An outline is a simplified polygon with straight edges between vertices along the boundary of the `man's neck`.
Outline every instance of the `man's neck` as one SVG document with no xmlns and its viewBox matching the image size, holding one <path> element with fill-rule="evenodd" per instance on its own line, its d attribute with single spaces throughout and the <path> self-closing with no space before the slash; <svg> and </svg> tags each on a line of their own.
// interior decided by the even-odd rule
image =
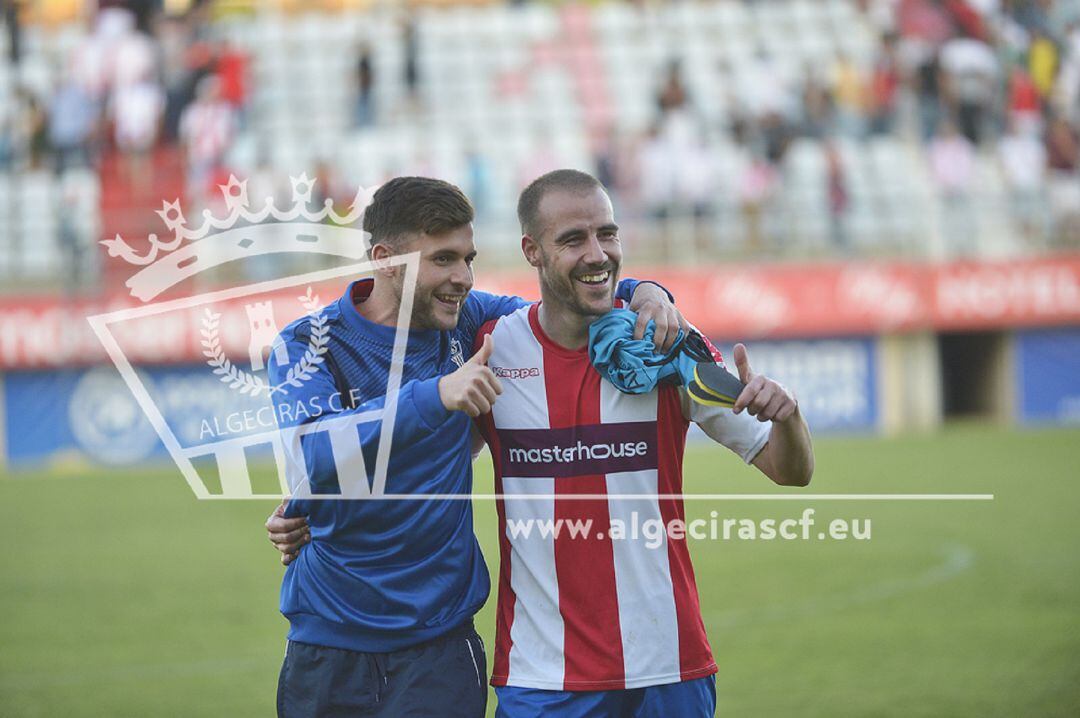
<svg viewBox="0 0 1080 718">
<path fill-rule="evenodd" d="M 544 296 L 539 307 L 538 314 L 539 323 L 547 336 L 558 345 L 573 350 L 580 350 L 588 344 L 589 328 L 595 317 L 583 316 L 565 309 Z"/>
<path fill-rule="evenodd" d="M 367 298 L 354 304 L 359 314 L 373 323 L 396 328 L 400 307 L 400 303 L 394 292 L 390 282 L 380 282 L 378 276 L 374 280 L 371 292 Z"/>
</svg>

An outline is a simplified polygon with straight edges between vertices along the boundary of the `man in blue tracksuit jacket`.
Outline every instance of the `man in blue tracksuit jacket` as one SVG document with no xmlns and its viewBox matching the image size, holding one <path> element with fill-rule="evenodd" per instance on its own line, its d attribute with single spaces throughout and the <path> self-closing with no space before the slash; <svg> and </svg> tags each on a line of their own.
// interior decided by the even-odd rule
<svg viewBox="0 0 1080 718">
<path fill-rule="evenodd" d="M 488 572 L 473 531 L 472 504 L 467 500 L 295 500 L 288 504 L 286 516 L 268 521 L 272 541 L 286 541 L 280 528 L 288 517 L 306 516 L 311 535 L 285 571 L 279 608 L 290 621 L 289 642 L 279 681 L 277 710 L 280 716 L 484 716 L 487 694 L 485 653 L 471 620 L 489 595 Z M 486 413 L 502 388 L 481 357 L 466 357 L 482 324 L 517 310 L 525 301 L 472 290 L 472 207 L 458 188 L 436 179 L 407 177 L 391 180 L 379 189 L 365 213 L 364 229 L 372 234 L 371 258 L 377 263 L 396 254 L 419 252 L 419 269 L 385 487 L 389 494 L 468 494 L 472 491 L 470 417 Z M 275 397 L 283 430 L 383 407 L 403 286 L 403 265 L 383 265 L 372 279 L 357 281 L 321 314 L 328 341 L 326 361 L 307 381 Z M 326 431 L 305 433 L 292 459 L 301 463 L 312 494 L 338 494 L 338 473 L 364 468 L 372 481 L 382 422 L 359 423 L 353 456 L 335 461 Z M 313 318 L 303 317 L 285 328 L 279 338 L 288 350 L 289 364 L 277 363 L 272 352 L 268 367 L 271 382 L 278 385 L 308 349 Z M 653 286 L 634 297 L 637 281 L 623 280 L 617 293 L 676 334 L 678 321 L 663 290 Z M 617 281 L 614 271 L 602 281 Z"/>
</svg>

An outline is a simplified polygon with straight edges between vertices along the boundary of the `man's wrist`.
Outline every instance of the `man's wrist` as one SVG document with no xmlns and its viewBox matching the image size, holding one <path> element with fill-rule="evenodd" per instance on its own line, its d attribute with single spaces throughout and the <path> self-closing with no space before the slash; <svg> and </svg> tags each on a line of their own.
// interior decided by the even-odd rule
<svg viewBox="0 0 1080 718">
<path fill-rule="evenodd" d="M 634 293 L 636 296 L 637 291 L 641 289 L 643 285 L 650 285 L 654 287 L 665 295 L 671 304 L 675 304 L 675 298 L 664 286 L 657 282 L 652 280 L 640 280 L 635 288 Z"/>
<path fill-rule="evenodd" d="M 793 396 L 791 398 L 795 405 L 794 409 L 790 415 L 785 419 L 778 421 L 774 420 L 774 423 L 778 423 L 787 426 L 797 426 L 801 424 L 802 420 L 798 399 Z"/>
</svg>

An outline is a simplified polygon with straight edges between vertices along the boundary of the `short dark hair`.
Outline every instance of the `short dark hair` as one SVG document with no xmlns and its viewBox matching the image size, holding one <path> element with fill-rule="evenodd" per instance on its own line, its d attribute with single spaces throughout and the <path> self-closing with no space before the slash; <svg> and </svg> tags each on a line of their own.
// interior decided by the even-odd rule
<svg viewBox="0 0 1080 718">
<path fill-rule="evenodd" d="M 534 236 L 541 229 L 537 226 L 540 202 L 549 191 L 566 191 L 570 192 L 591 190 L 597 188 L 603 189 L 601 182 L 587 172 L 571 169 L 559 169 L 547 173 L 534 180 L 522 192 L 519 198 L 517 211 L 523 234 Z"/>
<path fill-rule="evenodd" d="M 379 243 L 395 245 L 403 235 L 411 233 L 423 233 L 431 235 L 440 235 L 471 223 L 474 218 L 474 210 L 469 200 L 459 188 L 445 181 L 432 178 L 408 176 L 391 179 L 380 187 L 373 195 L 371 204 L 365 210 L 363 220 L 363 230 L 370 233 L 372 246 Z"/>
</svg>

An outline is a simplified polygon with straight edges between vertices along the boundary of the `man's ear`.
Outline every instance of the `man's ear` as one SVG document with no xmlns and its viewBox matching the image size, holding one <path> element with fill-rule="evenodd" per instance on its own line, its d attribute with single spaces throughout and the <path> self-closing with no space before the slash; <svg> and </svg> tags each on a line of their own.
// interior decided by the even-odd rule
<svg viewBox="0 0 1080 718">
<path fill-rule="evenodd" d="M 396 274 L 397 268 L 388 262 L 394 255 L 392 248 L 385 244 L 380 243 L 372 246 L 371 251 L 371 258 L 375 268 L 375 271 L 387 277 L 392 277 Z"/>
<path fill-rule="evenodd" d="M 522 251 L 528 263 L 533 267 L 537 268 L 541 266 L 539 241 L 528 234 L 522 235 L 521 244 Z"/>
</svg>

